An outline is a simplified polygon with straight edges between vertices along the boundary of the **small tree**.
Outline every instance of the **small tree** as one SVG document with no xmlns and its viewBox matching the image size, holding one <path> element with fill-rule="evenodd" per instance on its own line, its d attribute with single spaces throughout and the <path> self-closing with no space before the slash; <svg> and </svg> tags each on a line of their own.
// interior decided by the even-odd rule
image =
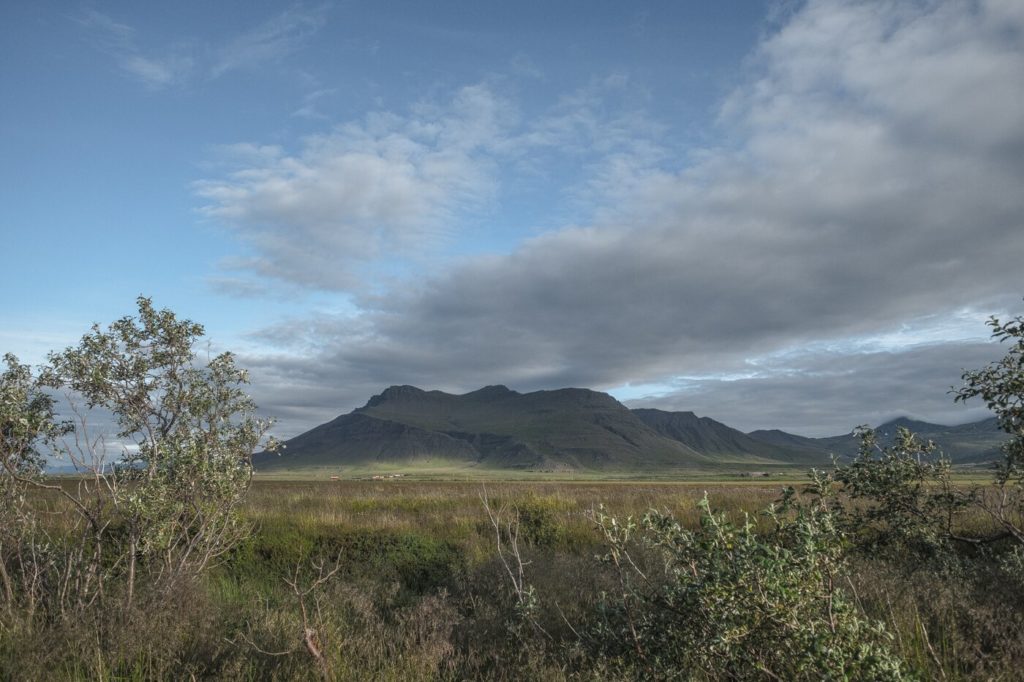
<svg viewBox="0 0 1024 682">
<path fill-rule="evenodd" d="M 1002 448 L 1003 458 L 996 468 L 995 489 L 983 492 L 979 497 L 980 506 L 999 526 L 1000 534 L 1024 545 L 1024 317 L 1018 316 L 1004 324 L 994 317 L 988 322 L 994 339 L 1011 344 L 1005 356 L 980 370 L 965 371 L 962 376 L 963 386 L 955 392 L 955 401 L 962 402 L 977 397 L 981 398 L 995 415 L 1002 430 L 1009 434 L 1010 439 Z"/>
<path fill-rule="evenodd" d="M 47 541 L 51 606 L 67 615 L 104 599 L 112 584 L 122 587 L 129 606 L 133 601 L 140 571 L 145 571 L 149 586 L 157 587 L 198 575 L 248 533 L 237 512 L 253 476 L 252 457 L 272 422 L 256 417 L 254 404 L 245 393 L 246 372 L 236 367 L 232 353 L 222 353 L 202 363 L 194 350 L 204 327 L 187 320 L 178 320 L 170 310 L 156 310 L 149 298 L 138 298 L 138 317 L 126 316 L 103 331 L 97 324 L 77 345 L 49 356 L 49 365 L 34 379 L 27 367 L 10 363 L 3 384 L 14 386 L 6 412 L 16 415 L 11 428 L 6 427 L 0 455 L 9 484 L 47 489 L 63 500 L 72 514 L 59 535 Z M 31 473 L 40 464 L 33 444 L 48 440 L 55 454 L 68 458 L 84 476 L 75 487 L 49 483 Z M 54 424 L 52 399 L 41 388 L 63 389 L 76 420 L 73 431 Z M 111 415 L 116 425 L 115 442 L 102 432 L 96 437 L 91 417 Z M 61 431 L 69 436 L 57 442 Z"/>
<path fill-rule="evenodd" d="M 20 364 L 15 356 L 7 353 L 4 357 L 5 370 L 0 374 L 0 597 L 8 615 L 12 614 L 19 598 L 27 599 L 33 611 L 39 585 L 40 572 L 38 547 L 31 538 L 34 530 L 34 518 L 27 505 L 26 488 L 38 479 L 43 467 L 43 456 L 40 450 L 52 445 L 69 427 L 56 423 L 53 398 L 40 385 L 29 366 Z"/>
<path fill-rule="evenodd" d="M 115 466 L 111 500 L 116 508 L 126 541 L 129 600 L 133 592 L 138 557 L 147 557 L 160 578 L 175 577 L 201 572 L 208 564 L 228 550 L 249 531 L 239 521 L 236 511 L 250 484 L 253 471 L 251 457 L 272 422 L 255 417 L 255 405 L 242 388 L 248 381 L 246 371 L 236 367 L 232 353 L 221 353 L 204 364 L 198 362 L 194 346 L 205 330 L 189 320 L 178 320 L 170 310 L 157 311 L 147 297 L 138 298 L 138 316 L 122 318 L 103 331 L 97 326 L 76 346 L 50 356 L 52 381 L 84 399 L 88 407 L 106 409 L 115 416 L 123 454 Z"/>
<path fill-rule="evenodd" d="M 829 472 L 812 471 L 808 492 L 830 508 L 841 528 L 856 545 L 874 550 L 887 547 L 898 553 L 908 551 L 930 554 L 944 548 L 950 539 L 973 542 L 973 538 L 961 537 L 953 529 L 960 512 L 971 500 L 951 483 L 951 461 L 936 452 L 935 443 L 922 441 L 907 429 L 900 427 L 892 445 L 883 448 L 878 442 L 874 430 L 861 426 L 856 431 L 861 441 L 857 458 L 847 465 L 837 465 Z M 794 500 L 795 491 L 787 490 L 787 502 Z"/>
</svg>

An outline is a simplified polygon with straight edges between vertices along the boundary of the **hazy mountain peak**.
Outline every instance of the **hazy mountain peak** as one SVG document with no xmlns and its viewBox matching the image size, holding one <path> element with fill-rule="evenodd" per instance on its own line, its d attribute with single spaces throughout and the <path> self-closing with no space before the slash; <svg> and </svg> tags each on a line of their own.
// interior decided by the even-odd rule
<svg viewBox="0 0 1024 682">
<path fill-rule="evenodd" d="M 379 394 L 370 398 L 366 405 L 367 408 L 376 406 L 386 402 L 407 400 L 412 399 L 417 399 L 424 395 L 426 392 L 414 386 L 408 385 L 394 385 L 387 388 Z"/>
<path fill-rule="evenodd" d="M 552 402 L 591 407 L 615 407 L 623 409 L 627 409 L 609 394 L 585 388 L 576 388 L 570 387 L 558 389 L 541 391 L 525 395 Z"/>
<path fill-rule="evenodd" d="M 500 385 L 489 385 L 463 395 L 463 397 L 488 398 L 495 398 L 506 397 L 515 395 L 519 395 L 517 392 L 513 391 L 506 386 Z"/>
<path fill-rule="evenodd" d="M 905 428 L 913 432 L 939 430 L 949 428 L 942 425 L 935 424 L 913 419 L 907 416 L 901 416 L 888 421 L 878 426 L 875 430 L 881 432 L 894 432 L 898 428 Z"/>
</svg>

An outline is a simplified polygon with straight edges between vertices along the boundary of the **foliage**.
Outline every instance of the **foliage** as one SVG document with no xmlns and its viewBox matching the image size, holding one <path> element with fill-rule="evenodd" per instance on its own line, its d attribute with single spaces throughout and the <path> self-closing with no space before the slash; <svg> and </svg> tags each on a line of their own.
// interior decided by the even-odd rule
<svg viewBox="0 0 1024 682">
<path fill-rule="evenodd" d="M 982 369 L 967 371 L 962 374 L 963 385 L 955 393 L 955 400 L 962 402 L 979 396 L 995 415 L 1002 430 L 1009 434 L 1010 439 L 1003 447 L 1003 460 L 997 465 L 995 478 L 996 490 L 980 497 L 979 504 L 1000 527 L 1000 535 L 1011 538 L 1019 544 L 1024 544 L 1024 317 L 1018 316 L 1005 323 L 994 317 L 989 320 L 993 338 L 1001 342 L 1011 342 L 1006 356 Z"/>
<path fill-rule="evenodd" d="M 517 502 L 515 506 L 518 516 L 520 537 L 530 546 L 537 547 L 551 547 L 558 542 L 561 529 L 558 523 L 556 514 L 552 507 L 543 497 L 531 496 Z"/>
<path fill-rule="evenodd" d="M 75 346 L 49 356 L 49 365 L 36 374 L 10 357 L 2 381 L 2 485 L 4 514 L 17 507 L 23 527 L 33 529 L 18 536 L 4 535 L 0 565 L 7 603 L 18 593 L 34 607 L 37 597 L 50 619 L 76 616 L 120 594 L 131 607 L 140 575 L 145 574 L 147 590 L 165 591 L 178 581 L 198 576 L 249 532 L 237 512 L 252 479 L 251 456 L 271 423 L 255 416 L 255 407 L 242 388 L 248 379 L 229 352 L 199 363 L 194 347 L 204 328 L 165 310 L 157 311 L 148 298 L 138 298 L 138 316 L 121 318 L 105 331 L 96 326 Z M 42 527 L 37 510 L 21 502 L 28 486 L 59 500 L 65 513 L 59 526 Z M 41 475 L 42 447 L 70 461 L 82 477 L 74 486 L 49 481 Z M 75 425 L 56 423 L 53 389 L 64 389 Z M 112 416 L 117 425 L 116 442 L 92 426 L 97 413 Z M 120 457 L 111 462 L 111 450 L 120 449 Z"/>
<path fill-rule="evenodd" d="M 74 347 L 50 356 L 52 380 L 84 398 L 88 407 L 109 410 L 116 418 L 123 447 L 115 478 L 120 485 L 113 489 L 112 502 L 123 517 L 132 551 L 159 558 L 167 571 L 201 570 L 209 560 L 223 553 L 244 532 L 235 513 L 252 477 L 251 457 L 270 423 L 255 416 L 255 405 L 243 390 L 248 374 L 236 367 L 232 353 L 219 354 L 203 366 L 197 362 L 194 346 L 203 333 L 202 326 L 187 320 L 178 320 L 170 310 L 156 311 L 148 298 L 138 298 L 138 317 L 124 317 L 102 332 L 97 325 Z"/>
<path fill-rule="evenodd" d="M 242 514 L 255 528 L 251 540 L 200 577 L 153 594 L 142 585 L 130 615 L 116 599 L 79 617 L 0 631 L 0 679 L 187 679 L 316 680 L 316 665 L 303 646 L 301 610 L 285 579 L 292 579 L 296 562 L 340 556 L 341 569 L 322 592 L 323 627 L 316 626 L 336 680 L 626 680 L 646 677 L 642 669 L 613 659 L 611 648 L 592 642 L 603 592 L 606 608 L 620 589 L 614 566 L 593 559 L 608 550 L 596 527 L 583 513 L 602 499 L 624 516 L 641 516 L 651 507 L 668 509 L 683 528 L 700 529 L 700 491 L 706 488 L 711 504 L 742 524 L 743 512 L 766 508 L 779 494 L 773 486 L 746 482 L 544 482 L 493 483 L 493 498 L 558 500 L 559 541 L 549 547 L 523 547 L 528 580 L 538 601 L 537 618 L 554 642 L 523 622 L 524 642 L 508 630 L 520 614 L 495 551 L 495 533 L 480 510 L 479 483 L 458 481 L 407 481 L 384 485 L 372 481 L 271 480 L 258 476 L 245 499 Z M 843 566 L 838 583 L 869 620 L 883 622 L 894 637 L 889 646 L 925 679 L 976 680 L 1017 679 L 1024 663 L 1024 584 L 1011 581 L 1011 565 L 990 553 L 970 551 L 961 571 L 936 569 L 937 562 L 897 553 L 855 552 Z M 414 548 L 407 559 L 427 563 L 442 581 L 409 589 L 398 567 L 406 561 L 406 546 Z M 630 553 L 652 581 L 665 580 L 660 554 L 634 544 Z M 751 514 L 766 539 L 773 538 L 770 518 Z M 458 559 L 441 564 L 431 548 L 449 547 Z M 966 526 L 986 519 L 972 506 L 962 513 Z M 50 503 L 50 491 L 29 491 L 32 504 Z M 256 651 L 243 637 L 267 652 L 295 652 L 277 657 Z M 59 515 L 45 515 L 43 524 L 62 521 Z M 905 563 L 920 567 L 912 574 L 903 569 Z M 681 678 L 702 678 L 694 669 Z"/>
<path fill-rule="evenodd" d="M 35 378 L 29 366 L 20 364 L 15 356 L 6 353 L 4 360 L 6 368 L 0 376 L 0 460 L 6 472 L 30 475 L 39 472 L 43 463 L 39 448 L 52 443 L 60 436 L 67 432 L 67 427 L 56 422 L 53 398 Z"/>
<path fill-rule="evenodd" d="M 858 433 L 861 440 L 858 456 L 848 465 L 836 465 L 827 473 L 812 471 L 808 492 L 831 510 L 840 526 L 859 546 L 873 550 L 890 547 L 893 551 L 932 554 L 944 548 L 951 538 L 963 539 L 953 532 L 954 521 L 970 501 L 951 481 L 951 465 L 948 459 L 935 455 L 935 446 L 930 442 L 922 442 L 907 429 L 900 427 L 891 446 L 881 448 L 872 429 L 860 426 Z M 784 497 L 787 503 L 792 503 L 794 492 L 791 488 Z"/>
<path fill-rule="evenodd" d="M 1019 316 L 1004 324 L 994 317 L 988 323 L 992 330 L 992 337 L 1001 342 L 1011 341 L 1011 346 L 1003 358 L 980 370 L 966 371 L 962 376 L 964 384 L 956 393 L 955 400 L 962 402 L 974 397 L 980 397 L 995 414 L 1002 429 L 1013 437 L 1005 449 L 1007 460 L 1001 470 L 1002 477 L 1022 476 L 1024 444 L 1024 317 Z"/>
<path fill-rule="evenodd" d="M 698 530 L 685 528 L 669 514 L 651 511 L 638 522 L 631 517 L 623 523 L 600 512 L 595 518 L 608 543 L 608 551 L 600 560 L 613 566 L 619 576 L 619 593 L 607 598 L 596 636 L 604 650 L 644 677 L 675 678 L 695 675 L 705 679 L 902 679 L 907 675 L 898 658 L 888 649 L 889 637 L 881 625 L 865 618 L 838 585 L 844 568 L 842 536 L 827 508 L 804 509 L 788 520 L 770 508 L 765 513 L 770 529 L 762 535 L 748 516 L 740 526 L 732 525 L 725 514 L 712 512 L 706 497 L 699 503 L 703 512 Z M 654 553 L 661 563 L 661 575 L 655 578 L 634 559 L 635 545 Z"/>
<path fill-rule="evenodd" d="M 1011 582 L 1015 584 L 1018 590 L 1024 591 L 1024 547 L 1020 546 L 1016 546 L 1013 550 L 1000 557 L 1000 568 Z"/>
<path fill-rule="evenodd" d="M 31 536 L 35 529 L 34 517 L 27 503 L 26 488 L 40 476 L 43 465 L 43 456 L 40 449 L 51 445 L 68 430 L 67 425 L 56 423 L 54 401 L 33 375 L 30 367 L 20 364 L 12 354 L 3 356 L 6 368 L 0 375 L 0 600 L 10 617 L 19 601 L 28 610 L 33 611 L 40 586 L 40 565 L 44 560 Z"/>
</svg>

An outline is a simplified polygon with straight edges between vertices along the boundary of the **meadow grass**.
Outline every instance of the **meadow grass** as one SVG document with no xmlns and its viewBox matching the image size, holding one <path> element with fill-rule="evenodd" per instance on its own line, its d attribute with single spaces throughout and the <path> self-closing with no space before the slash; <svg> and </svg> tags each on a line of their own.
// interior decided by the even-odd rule
<svg viewBox="0 0 1024 682">
<path fill-rule="evenodd" d="M 590 513 L 600 505 L 619 518 L 641 515 L 652 509 L 670 512 L 687 527 L 699 524 L 699 501 L 706 495 L 712 508 L 763 522 L 760 512 L 780 498 L 784 486 L 807 481 L 800 471 L 792 469 L 763 479 L 716 472 L 687 480 L 628 480 L 548 474 L 536 477 L 520 472 L 499 479 L 443 480 L 410 474 L 398 479 L 365 480 L 380 470 L 349 472 L 364 480 L 330 480 L 330 471 L 257 477 L 246 499 L 242 517 L 252 528 L 249 538 L 199 583 L 181 584 L 173 594 L 152 595 L 127 612 L 96 614 L 97 622 L 0 632 L 0 679 L 209 679 L 314 680 L 323 672 L 303 646 L 303 607 L 316 630 L 331 680 L 604 679 L 613 674 L 603 663 L 570 646 L 542 646 L 516 630 L 516 608 L 505 569 L 497 559 L 495 530 L 483 509 L 483 494 L 494 509 L 505 505 L 520 511 L 523 569 L 541 604 L 541 623 L 554 640 L 571 644 L 578 629 L 594 614 L 602 594 L 616 587 L 608 570 L 593 558 L 605 549 Z M 910 562 L 883 553 L 855 555 L 845 581 L 861 609 L 893 631 L 897 650 L 924 677 L 954 679 L 1012 679 L 1024 664 L 1023 585 L 1011 582 L 1001 570 L 997 558 L 969 553 L 952 557 L 916 557 Z M 313 585 L 320 565 L 338 572 L 300 600 L 297 593 Z M 59 526 L 60 504 L 47 495 L 35 501 L 55 513 L 47 517 Z M 983 525 L 984 519 L 968 518 L 965 523 Z"/>
</svg>

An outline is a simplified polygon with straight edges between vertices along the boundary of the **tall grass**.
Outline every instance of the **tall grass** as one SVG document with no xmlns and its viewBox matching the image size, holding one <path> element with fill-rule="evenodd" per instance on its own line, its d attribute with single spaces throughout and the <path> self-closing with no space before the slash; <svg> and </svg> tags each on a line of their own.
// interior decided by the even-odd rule
<svg viewBox="0 0 1024 682">
<path fill-rule="evenodd" d="M 755 514 L 780 496 L 781 487 L 766 483 L 572 482 L 310 481 L 257 481 L 247 499 L 245 515 L 255 526 L 251 536 L 200 582 L 175 585 L 173 593 L 145 595 L 128 611 L 118 610 L 116 600 L 84 622 L 24 622 L 7 618 L 0 634 L 0 679 L 108 680 L 191 679 L 302 680 L 327 677 L 340 680 L 603 679 L 612 674 L 603 662 L 572 646 L 574 629 L 591 617 L 600 594 L 612 588 L 612 577 L 593 557 L 602 551 L 602 539 L 586 513 L 601 503 L 620 518 L 654 509 L 668 511 L 685 524 L 696 526 L 705 490 L 714 509 Z M 912 566 L 890 557 L 857 555 L 845 580 L 859 607 L 893 631 L 896 649 L 923 677 L 939 679 L 1013 679 L 1024 666 L 1024 584 L 1000 567 L 999 547 L 948 558 L 916 559 Z M 484 484 L 490 503 L 513 502 L 521 512 L 526 570 L 542 606 L 541 623 L 558 648 L 515 635 L 515 603 L 495 553 L 495 535 L 479 500 Z M 338 571 L 302 601 L 288 580 L 301 587 L 313 585 L 317 563 Z M 325 659 L 321 665 L 311 656 L 303 641 L 303 606 Z M 54 512 L 50 521 L 59 526 L 60 510 L 51 499 L 39 498 L 36 503 Z"/>
</svg>

